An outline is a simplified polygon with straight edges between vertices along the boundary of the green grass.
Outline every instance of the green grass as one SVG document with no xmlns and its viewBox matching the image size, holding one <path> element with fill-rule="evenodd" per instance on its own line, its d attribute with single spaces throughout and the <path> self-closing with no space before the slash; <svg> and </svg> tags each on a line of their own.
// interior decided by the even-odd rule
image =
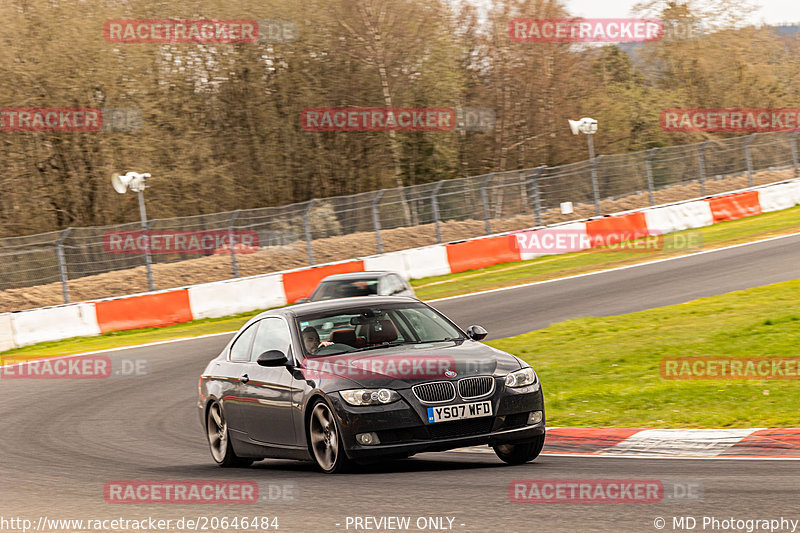
<svg viewBox="0 0 800 533">
<path fill-rule="evenodd" d="M 796 380 L 718 380 L 665 380 L 660 376 L 659 362 L 666 357 L 800 357 L 800 279 L 698 300 L 688 303 L 608 318 L 582 318 L 562 322 L 545 329 L 510 338 L 490 341 L 490 345 L 517 355 L 530 363 L 540 376 L 545 394 L 548 426 L 643 427 L 775 427 L 798 426 L 797 407 L 800 403 L 800 383 Z"/>
<path fill-rule="evenodd" d="M 412 281 L 418 298 L 426 300 L 572 275 L 658 259 L 683 254 L 685 250 L 674 250 L 675 239 L 690 233 L 699 234 L 705 248 L 717 247 L 800 231 L 800 206 L 787 210 L 764 214 L 737 221 L 722 223 L 710 227 L 667 235 L 664 239 L 664 250 L 660 252 L 601 252 L 594 250 L 541 258 L 523 262 L 502 264 L 478 270 Z M 220 318 L 199 320 L 161 328 L 149 328 L 120 332 L 114 332 L 95 337 L 84 337 L 41 343 L 0 353 L 0 357 L 35 358 L 70 354 L 222 332 L 234 331 L 261 310 Z"/>
<path fill-rule="evenodd" d="M 688 252 L 681 248 L 678 241 L 691 235 L 699 238 L 703 249 L 716 248 L 800 231 L 800 206 L 786 210 L 764 214 L 736 221 L 726 222 L 703 228 L 664 235 L 664 247 L 662 251 L 614 252 L 594 250 L 544 257 L 522 262 L 501 264 L 481 269 L 460 273 L 426 278 L 412 281 L 416 294 L 422 299 L 427 300 L 573 275 L 681 255 Z"/>
</svg>

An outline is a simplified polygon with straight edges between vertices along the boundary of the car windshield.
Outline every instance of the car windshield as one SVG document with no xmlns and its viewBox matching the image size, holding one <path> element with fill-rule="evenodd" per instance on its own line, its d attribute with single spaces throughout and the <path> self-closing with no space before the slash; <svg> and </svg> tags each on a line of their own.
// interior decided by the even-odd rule
<svg viewBox="0 0 800 533">
<path fill-rule="evenodd" d="M 296 319 L 303 340 L 302 345 L 306 357 L 318 357 L 367 350 L 374 350 L 401 344 L 412 344 L 465 339 L 461 331 L 439 313 L 419 302 L 399 302 L 390 304 L 354 306 L 350 308 L 314 313 L 305 313 Z"/>
<path fill-rule="evenodd" d="M 319 301 L 340 298 L 376 295 L 378 292 L 378 279 L 357 280 L 359 279 L 349 280 L 334 280 L 322 282 L 311 298 L 312 301 Z"/>
</svg>

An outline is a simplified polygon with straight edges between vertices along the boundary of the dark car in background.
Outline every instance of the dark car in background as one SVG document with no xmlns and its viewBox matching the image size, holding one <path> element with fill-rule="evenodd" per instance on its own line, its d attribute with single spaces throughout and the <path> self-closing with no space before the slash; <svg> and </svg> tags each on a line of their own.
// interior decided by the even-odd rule
<svg viewBox="0 0 800 533">
<path fill-rule="evenodd" d="M 408 282 L 398 273 L 386 271 L 366 271 L 331 275 L 322 280 L 309 298 L 300 300 L 300 302 L 329 300 L 331 299 L 364 296 L 406 296 L 415 297 L 415 293 Z"/>
<path fill-rule="evenodd" d="M 538 376 L 525 361 L 479 342 L 487 333 L 478 325 L 464 331 L 429 305 L 412 298 L 372 296 L 307 303 L 263 312 L 246 323 L 204 371 L 199 382 L 199 414 L 215 461 L 222 466 L 245 466 L 267 457 L 312 460 L 322 471 L 330 473 L 345 470 L 353 464 L 465 446 L 491 445 L 501 460 L 515 465 L 535 459 L 541 451 L 545 436 L 544 403 Z"/>
</svg>

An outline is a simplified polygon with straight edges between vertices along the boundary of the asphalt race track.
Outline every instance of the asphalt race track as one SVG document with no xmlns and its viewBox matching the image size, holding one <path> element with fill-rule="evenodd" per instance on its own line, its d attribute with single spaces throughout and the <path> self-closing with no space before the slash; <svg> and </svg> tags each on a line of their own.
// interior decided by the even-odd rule
<svg viewBox="0 0 800 533">
<path fill-rule="evenodd" d="M 489 332 L 489 339 L 516 335 L 571 318 L 583 316 L 611 316 L 682 303 L 703 297 L 800 278 L 800 234 L 751 244 L 686 256 L 670 260 L 563 280 L 498 291 L 439 300 L 434 305 L 461 325 L 482 324 Z"/>
<path fill-rule="evenodd" d="M 798 501 L 800 461 L 649 459 L 542 456 L 534 463 L 516 467 L 505 466 L 490 453 L 453 452 L 419 455 L 410 459 L 368 467 L 355 474 L 328 476 L 316 473 L 309 464 L 266 460 L 249 469 L 223 470 L 213 465 L 195 408 L 197 379 L 207 361 L 221 349 L 229 336 L 223 335 L 112 352 L 111 359 L 146 359 L 151 369 L 146 376 L 92 380 L 0 380 L 3 429 L 0 439 L 0 529 L 4 520 L 17 517 L 32 520 L 35 526 L 42 515 L 50 519 L 246 517 L 277 516 L 281 532 L 315 532 L 356 531 L 346 527 L 348 516 L 409 516 L 415 532 L 417 517 L 451 517 L 453 531 L 475 532 L 588 531 L 656 531 L 655 518 L 663 517 L 670 532 L 674 516 L 694 516 L 700 532 L 703 515 L 724 519 L 800 519 Z M 615 314 L 682 302 L 700 297 L 796 278 L 800 262 L 800 235 L 641 267 L 443 301 L 436 305 L 464 327 L 477 322 L 488 328 L 492 338 L 519 333 L 574 316 Z M 509 484 L 516 479 L 587 478 L 644 479 L 703 487 L 699 499 L 669 499 L 656 503 L 514 503 L 509 500 Z M 123 505 L 105 503 L 103 489 L 107 481 L 132 480 L 244 480 L 257 482 L 263 492 L 283 490 L 287 496 L 247 505 Z"/>
</svg>

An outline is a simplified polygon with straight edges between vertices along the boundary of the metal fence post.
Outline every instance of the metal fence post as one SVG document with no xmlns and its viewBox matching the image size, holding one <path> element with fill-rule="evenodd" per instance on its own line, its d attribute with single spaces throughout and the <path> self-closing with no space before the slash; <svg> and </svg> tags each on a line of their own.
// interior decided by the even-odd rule
<svg viewBox="0 0 800 533">
<path fill-rule="evenodd" d="M 790 138 L 790 146 L 792 154 L 792 158 L 794 171 L 794 177 L 797 178 L 798 176 L 798 158 L 797 137 L 800 131 L 795 131 Z"/>
<path fill-rule="evenodd" d="M 139 207 L 142 230 L 146 239 L 145 256 L 145 262 L 149 291 L 151 292 L 155 290 L 152 269 L 152 259 L 150 250 L 149 235 L 149 227 L 150 223 L 147 220 L 146 210 L 144 200 L 143 191 L 139 189 L 138 194 Z"/>
<path fill-rule="evenodd" d="M 376 195 L 371 204 L 372 215 L 375 233 L 376 236 L 377 252 L 379 254 L 383 253 L 383 245 L 380 231 L 381 231 L 379 215 L 377 206 L 384 193 L 385 189 L 380 189 L 382 190 L 377 191 Z"/>
<path fill-rule="evenodd" d="M 546 165 L 540 165 L 536 170 L 530 180 L 531 184 L 533 200 L 533 208 L 536 216 L 537 226 L 542 226 L 542 221 L 541 200 L 538 180 L 546 168 Z"/>
<path fill-rule="evenodd" d="M 706 196 L 705 178 L 706 180 L 705 170 L 704 151 L 710 141 L 707 140 L 702 143 L 698 149 L 698 161 L 699 179 L 701 187 L 701 196 Z"/>
<path fill-rule="evenodd" d="M 240 210 L 237 210 L 233 212 L 228 224 L 228 232 L 229 246 L 231 254 L 232 262 L 233 274 L 235 278 L 239 278 L 239 267 L 234 244 L 233 241 L 233 225 L 235 221 L 239 214 Z"/>
<path fill-rule="evenodd" d="M 432 207 L 435 225 L 435 229 L 436 233 L 437 243 L 442 243 L 441 231 L 439 221 L 439 212 L 437 196 L 439 190 L 444 184 L 444 180 L 440 180 L 442 181 L 437 182 L 433 189 L 431 196 Z"/>
<path fill-rule="evenodd" d="M 309 265 L 313 267 L 314 262 L 309 218 L 310 209 L 311 209 L 316 199 L 312 199 L 308 201 L 308 202 L 302 216 L 303 218 L 304 229 L 307 246 L 307 250 L 309 261 Z"/>
<path fill-rule="evenodd" d="M 603 156 L 599 155 L 600 156 L 593 157 L 591 161 L 591 177 L 596 215 L 599 216 L 601 215 L 600 201 L 599 196 L 599 188 L 597 176 L 597 166 L 599 162 Z"/>
<path fill-rule="evenodd" d="M 481 194 L 485 227 L 485 232 L 488 236 L 491 232 L 490 213 L 488 203 L 488 197 L 486 189 L 494 174 L 490 173 L 481 183 Z"/>
<path fill-rule="evenodd" d="M 63 299 L 65 304 L 69 304 L 68 276 L 63 249 L 63 244 L 72 228 L 68 226 L 61 234 L 56 244 L 56 250 L 59 266 L 59 270 L 60 280 L 62 284 L 62 291 Z"/>
<path fill-rule="evenodd" d="M 648 151 L 645 159 L 646 175 L 649 197 L 649 202 L 651 206 L 655 204 L 654 197 L 654 184 L 652 168 L 652 159 L 659 148 L 653 148 Z"/>
<path fill-rule="evenodd" d="M 748 184 L 751 188 L 754 185 L 752 156 L 750 146 L 756 135 L 757 134 L 753 133 L 748 138 L 746 142 L 745 149 L 746 162 L 747 166 Z"/>
</svg>

